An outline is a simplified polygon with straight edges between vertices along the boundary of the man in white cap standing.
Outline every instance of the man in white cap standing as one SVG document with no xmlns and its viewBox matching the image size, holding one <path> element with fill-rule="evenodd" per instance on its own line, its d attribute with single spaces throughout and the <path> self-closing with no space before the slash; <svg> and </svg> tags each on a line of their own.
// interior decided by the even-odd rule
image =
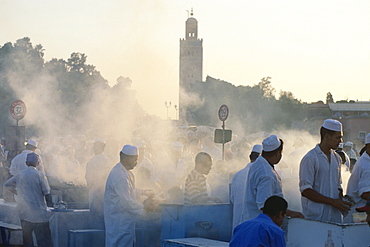
<svg viewBox="0 0 370 247">
<path fill-rule="evenodd" d="M 50 194 L 50 188 L 46 176 L 42 173 L 36 170 L 39 163 L 39 155 L 32 152 L 26 156 L 26 162 L 27 168 L 8 180 L 3 186 L 6 187 L 13 193 L 18 195 L 17 211 L 21 222 L 23 239 L 23 246 L 28 247 L 33 246 L 33 239 L 32 235 L 33 231 L 37 240 L 37 246 L 44 247 L 51 247 L 53 246 L 50 228 L 49 225 L 49 218 L 47 214 L 47 206 L 45 202 L 45 196 Z"/>
<path fill-rule="evenodd" d="M 120 162 L 113 167 L 108 177 L 106 184 L 104 196 L 104 218 L 106 229 L 106 247 L 113 247 L 124 246 L 130 247 L 134 246 L 135 236 L 135 224 L 137 216 L 143 213 L 144 205 L 140 203 L 136 200 L 136 196 L 134 176 L 131 171 L 137 164 L 139 152 L 136 146 L 129 145 L 125 145 L 120 152 Z"/>
<path fill-rule="evenodd" d="M 250 159 L 250 163 L 249 163 L 242 169 L 236 173 L 234 175 L 232 179 L 231 186 L 230 200 L 233 205 L 233 229 L 239 224 L 244 222 L 243 215 L 246 214 L 245 212 L 247 209 L 245 204 L 246 200 L 246 189 L 248 182 L 248 175 L 250 168 L 253 164 L 253 163 L 258 157 L 262 152 L 262 145 L 257 144 L 253 146 L 250 156 L 249 154 Z"/>
<path fill-rule="evenodd" d="M 299 183 L 303 213 L 306 219 L 330 222 L 342 223 L 342 219 L 341 214 L 347 214 L 351 206 L 348 202 L 342 201 L 343 191 L 341 185 L 341 157 L 334 151 L 342 140 L 342 125 L 338 120 L 328 119 L 324 121 L 320 131 L 321 141 L 316 147 L 308 152 L 302 159 L 300 164 Z"/>
<path fill-rule="evenodd" d="M 9 173 L 14 176 L 27 168 L 26 162 L 26 158 L 28 154 L 36 151 L 37 147 L 37 143 L 35 140 L 31 139 L 26 142 L 25 150 L 24 150 L 19 154 L 12 159 Z M 45 174 L 43 163 L 41 157 L 39 157 L 39 163 L 37 167 L 37 171 L 38 170 Z"/>
<path fill-rule="evenodd" d="M 355 165 L 350 178 L 349 178 L 347 190 L 347 195 L 351 196 L 354 200 L 356 204 L 355 203 L 355 207 L 362 207 L 368 204 L 366 203 L 370 201 L 370 132 L 365 139 L 365 151 L 358 160 Z M 346 217 L 346 222 L 350 222 L 350 217 Z"/>
<path fill-rule="evenodd" d="M 246 187 L 245 202 L 245 209 L 243 213 L 243 220 L 248 220 L 257 217 L 262 211 L 265 201 L 270 197 L 274 195 L 283 197 L 280 177 L 274 169 L 274 165 L 278 164 L 282 157 L 283 141 L 275 135 L 271 135 L 263 140 L 262 145 L 263 149 L 262 153 L 253 164 L 250 168 L 248 176 L 248 183 Z M 303 218 L 303 215 L 299 212 L 287 210 L 287 216 Z"/>
<path fill-rule="evenodd" d="M 105 141 L 101 139 L 97 139 L 93 145 L 93 150 L 95 155 L 87 162 L 86 166 L 86 170 L 85 177 L 89 191 L 89 203 L 90 215 L 93 222 L 92 223 L 96 229 L 104 229 L 104 213 L 103 209 L 104 199 L 104 191 L 107 178 L 110 171 L 112 167 L 110 160 L 103 154 L 105 147 Z"/>
<path fill-rule="evenodd" d="M 344 143 L 343 150 L 347 155 L 349 158 L 350 162 L 350 166 L 349 169 L 351 173 L 352 171 L 354 166 L 357 161 L 357 155 L 355 151 L 353 149 L 353 143 L 349 141 L 348 141 Z"/>
</svg>

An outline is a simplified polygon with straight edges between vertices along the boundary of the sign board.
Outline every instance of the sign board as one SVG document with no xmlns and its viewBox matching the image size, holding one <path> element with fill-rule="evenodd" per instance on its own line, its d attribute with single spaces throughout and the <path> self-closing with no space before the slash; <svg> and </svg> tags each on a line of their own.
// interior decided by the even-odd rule
<svg viewBox="0 0 370 247">
<path fill-rule="evenodd" d="M 15 119 L 18 120 L 22 119 L 25 116 L 26 112 L 26 106 L 23 101 L 19 100 L 16 100 L 11 104 L 10 111 L 11 116 Z"/>
<path fill-rule="evenodd" d="M 220 120 L 222 121 L 226 121 L 226 118 L 227 120 L 229 114 L 229 110 L 227 106 L 228 105 L 222 105 L 219 109 L 218 115 Z"/>
<path fill-rule="evenodd" d="M 6 129 L 6 149 L 10 151 L 21 151 L 25 149 L 25 126 L 7 126 Z"/>
<path fill-rule="evenodd" d="M 232 137 L 232 131 L 230 130 L 216 129 L 214 133 L 214 142 L 217 143 L 226 143 L 231 141 Z M 224 142 L 223 140 L 224 137 Z"/>
</svg>

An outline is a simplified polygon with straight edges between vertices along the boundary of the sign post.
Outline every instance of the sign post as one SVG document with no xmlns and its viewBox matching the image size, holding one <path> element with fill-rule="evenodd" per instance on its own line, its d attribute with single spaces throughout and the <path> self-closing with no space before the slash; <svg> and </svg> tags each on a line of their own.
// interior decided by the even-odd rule
<svg viewBox="0 0 370 247">
<path fill-rule="evenodd" d="M 228 117 L 229 113 L 229 109 L 228 109 L 227 105 L 223 104 L 219 109 L 218 115 L 220 120 L 221 120 L 223 124 L 222 125 L 222 160 L 225 160 L 224 154 L 225 136 L 225 122 Z"/>
<path fill-rule="evenodd" d="M 16 100 L 11 104 L 10 111 L 11 116 L 16 120 L 15 133 L 15 140 L 18 140 L 16 141 L 15 150 L 17 154 L 19 147 L 20 144 L 19 141 L 21 138 L 21 131 L 19 126 L 18 125 L 19 120 L 20 120 L 25 116 L 26 112 L 26 106 L 24 102 L 20 100 Z M 24 136 L 24 129 L 23 131 L 22 130 Z"/>
<path fill-rule="evenodd" d="M 18 121 L 22 119 L 25 116 L 26 112 L 26 106 L 24 102 L 20 100 L 16 100 L 11 104 L 10 111 L 11 116 L 15 119 L 18 127 Z"/>
</svg>

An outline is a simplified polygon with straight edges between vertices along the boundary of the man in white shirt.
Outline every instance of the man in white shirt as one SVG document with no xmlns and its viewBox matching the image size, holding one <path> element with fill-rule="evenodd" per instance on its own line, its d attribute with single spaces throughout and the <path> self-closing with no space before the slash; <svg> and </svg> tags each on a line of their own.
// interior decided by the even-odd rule
<svg viewBox="0 0 370 247">
<path fill-rule="evenodd" d="M 248 183 L 246 187 L 245 206 L 246 210 L 244 211 L 243 220 L 248 220 L 257 217 L 262 211 L 263 205 L 268 198 L 274 195 L 283 197 L 280 177 L 274 169 L 274 165 L 278 164 L 282 157 L 283 141 L 275 135 L 271 135 L 263 140 L 262 144 L 263 148 L 262 154 L 257 159 L 250 168 L 248 176 Z M 287 216 L 303 218 L 303 215 L 299 212 L 287 210 Z"/>
<path fill-rule="evenodd" d="M 120 152 L 120 162 L 113 167 L 108 177 L 106 184 L 104 196 L 104 218 L 106 229 L 106 247 L 116 247 L 121 246 L 130 247 L 134 246 L 135 238 L 135 225 L 137 217 L 141 214 L 143 214 L 144 206 L 136 200 L 135 179 L 131 171 L 137 164 L 139 152 L 136 146 L 129 145 L 125 145 Z M 148 205 L 151 203 L 149 197 L 146 201 Z"/>
<path fill-rule="evenodd" d="M 232 179 L 231 185 L 231 189 L 230 200 L 233 205 L 233 230 L 236 226 L 245 221 L 243 217 L 246 212 L 246 204 L 245 206 L 246 198 L 246 190 L 248 175 L 250 168 L 253 164 L 253 163 L 259 156 L 262 152 L 262 145 L 257 144 L 253 146 L 252 151 L 250 155 L 250 163 L 245 167 L 236 173 L 234 175 Z"/>
<path fill-rule="evenodd" d="M 94 228 L 100 229 L 104 229 L 104 213 L 103 209 L 105 184 L 112 166 L 110 160 L 103 154 L 105 147 L 105 143 L 103 139 L 99 139 L 94 142 L 93 148 L 95 156 L 88 161 L 86 167 L 86 172 L 85 177 L 89 191 L 89 204 L 90 214 L 93 220 Z"/>
<path fill-rule="evenodd" d="M 47 207 L 44 196 L 50 194 L 50 188 L 45 175 L 35 169 L 39 163 L 39 156 L 32 152 L 27 155 L 26 160 L 27 168 L 8 180 L 4 185 L 5 187 L 9 188 L 11 192 L 18 195 L 17 210 L 21 221 L 23 237 L 23 247 L 33 247 L 33 241 L 32 232 L 34 232 L 37 240 L 37 246 L 44 247 L 51 247 L 53 246 L 47 213 Z"/>
<path fill-rule="evenodd" d="M 348 183 L 347 191 L 347 195 L 352 197 L 356 203 L 354 207 L 361 207 L 366 205 L 367 201 L 370 201 L 370 132 L 365 139 L 365 151 L 358 160 L 355 165 Z M 351 222 L 350 213 L 346 219 L 346 222 Z"/>
<path fill-rule="evenodd" d="M 21 153 L 14 157 L 12 161 L 11 162 L 10 171 L 9 171 L 11 175 L 15 176 L 17 174 L 21 171 L 26 169 L 27 167 L 26 162 L 26 158 L 28 154 L 36 151 L 37 147 L 37 141 L 31 139 L 27 141 L 25 149 Z M 45 174 L 43 163 L 41 159 L 41 157 L 39 157 L 39 163 L 37 167 L 37 171 L 38 170 Z"/>
<path fill-rule="evenodd" d="M 342 223 L 342 219 L 341 215 L 348 213 L 350 207 L 349 203 L 342 201 L 343 192 L 341 185 L 341 157 L 334 151 L 342 140 L 342 125 L 338 120 L 328 119 L 324 121 L 320 131 L 321 141 L 316 147 L 308 152 L 302 159 L 300 164 L 299 183 L 303 213 L 306 219 L 330 222 Z"/>
</svg>

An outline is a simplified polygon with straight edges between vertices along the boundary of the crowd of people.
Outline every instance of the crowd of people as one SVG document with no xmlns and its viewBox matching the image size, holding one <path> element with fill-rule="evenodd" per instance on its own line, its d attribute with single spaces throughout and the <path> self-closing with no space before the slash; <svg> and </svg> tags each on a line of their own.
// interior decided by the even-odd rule
<svg viewBox="0 0 370 247">
<path fill-rule="evenodd" d="M 221 149 L 212 141 L 212 133 L 197 135 L 191 132 L 175 136 L 167 140 L 146 140 L 135 138 L 123 145 L 115 141 L 99 139 L 88 141 L 83 136 L 78 139 L 71 136 L 50 140 L 28 140 L 24 150 L 9 161 L 3 146 L 0 150 L 0 157 L 4 170 L 8 165 L 9 177 L 3 175 L 4 185 L 14 193 L 22 225 L 24 246 L 31 246 L 30 234 L 34 230 L 39 246 L 50 246 L 51 238 L 50 234 L 42 234 L 48 226 L 46 215 L 46 204 L 44 198 L 51 191 L 48 181 L 55 180 L 87 186 L 89 193 L 89 207 L 94 228 L 106 230 L 105 246 L 133 246 L 135 241 L 135 224 L 138 218 L 146 212 L 153 212 L 159 209 L 161 203 L 197 204 L 220 203 L 233 203 L 233 236 L 230 246 L 256 246 L 256 243 L 275 243 L 267 246 L 285 246 L 284 235 L 280 227 L 285 216 L 338 223 L 351 221 L 351 212 L 358 210 L 367 211 L 367 203 L 370 199 L 370 157 L 370 133 L 366 137 L 364 150 L 359 157 L 353 147 L 353 143 L 347 142 L 341 147 L 343 134 L 341 122 L 327 118 L 320 129 L 320 141 L 312 150 L 301 149 L 304 141 L 301 136 L 296 138 L 293 148 L 276 135 L 263 136 L 262 140 L 242 138 L 226 145 L 226 151 L 223 156 Z M 287 197 L 282 186 L 285 179 L 298 176 L 297 189 L 301 195 L 301 208 L 288 208 Z M 301 154 L 299 165 L 289 166 L 289 161 L 282 161 L 283 152 L 289 150 L 288 156 L 297 158 Z M 351 172 L 346 193 L 341 184 L 343 168 Z M 262 224 L 266 233 L 257 231 Z M 350 200 L 343 200 L 346 194 Z"/>
</svg>

